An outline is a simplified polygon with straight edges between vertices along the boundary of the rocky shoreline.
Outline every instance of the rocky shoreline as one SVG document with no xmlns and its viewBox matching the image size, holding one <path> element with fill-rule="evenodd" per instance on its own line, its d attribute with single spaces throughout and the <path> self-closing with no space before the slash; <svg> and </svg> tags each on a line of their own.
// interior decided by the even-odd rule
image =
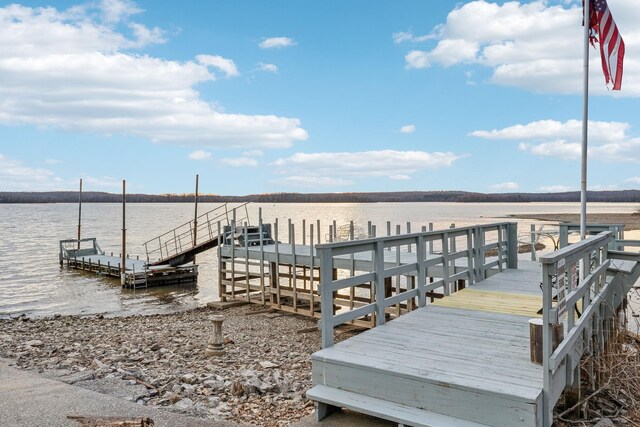
<svg viewBox="0 0 640 427">
<path fill-rule="evenodd" d="M 314 407 L 304 394 L 311 386 L 311 354 L 321 348 L 320 337 L 315 320 L 273 312 L 261 306 L 246 305 L 222 310 L 203 308 L 173 314 L 109 318 L 100 316 L 84 318 L 69 316 L 30 320 L 24 316 L 11 320 L 0 320 L 0 357 L 13 358 L 19 368 L 37 371 L 45 376 L 146 405 L 152 405 L 195 416 L 259 426 L 275 426 L 286 425 L 309 415 Z M 205 357 L 204 351 L 212 331 L 212 323 L 209 319 L 214 313 L 225 316 L 223 327 L 226 355 L 218 357 Z"/>
</svg>

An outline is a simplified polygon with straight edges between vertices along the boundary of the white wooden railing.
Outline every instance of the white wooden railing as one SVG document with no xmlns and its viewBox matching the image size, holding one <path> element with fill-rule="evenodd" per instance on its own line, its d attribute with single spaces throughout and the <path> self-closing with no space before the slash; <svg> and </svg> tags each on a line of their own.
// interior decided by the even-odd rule
<svg viewBox="0 0 640 427">
<path fill-rule="evenodd" d="M 611 275 L 607 283 L 607 269 L 611 263 L 608 257 L 608 246 L 613 240 L 612 231 L 606 231 L 595 236 L 564 248 L 540 258 L 543 272 L 542 280 L 543 294 L 543 426 L 551 426 L 553 408 L 566 386 L 578 387 L 580 374 L 580 359 L 585 352 L 600 351 L 603 347 L 606 336 L 604 320 L 614 317 L 613 303 L 616 292 L 623 292 L 618 284 L 619 279 Z M 553 327 L 559 324 L 564 324 L 564 337 L 554 350 L 552 341 Z"/>
<path fill-rule="evenodd" d="M 506 268 L 517 268 L 517 223 L 497 223 L 493 224 L 372 238 L 361 240 L 329 243 L 316 246 L 320 261 L 320 284 L 322 317 L 319 322 L 322 335 L 323 348 L 332 346 L 334 341 L 334 327 L 367 316 L 374 316 L 376 326 L 384 324 L 390 307 L 403 302 L 409 307 L 417 301 L 417 307 L 425 307 L 428 293 L 441 288 L 445 296 L 450 294 L 458 280 L 464 279 L 469 284 L 482 280 L 493 270 L 501 271 Z M 366 284 L 372 286 L 373 298 L 371 303 L 334 314 L 334 292 Z M 349 277 L 336 279 L 335 270 L 345 257 L 368 258 L 369 271 L 351 271 Z M 404 289 L 390 296 L 385 294 L 385 279 L 401 276 L 409 278 Z M 495 249 L 496 256 L 487 257 L 486 252 Z M 430 247 L 435 247 L 438 253 L 430 253 Z M 406 255 L 400 263 L 401 251 Z"/>
</svg>

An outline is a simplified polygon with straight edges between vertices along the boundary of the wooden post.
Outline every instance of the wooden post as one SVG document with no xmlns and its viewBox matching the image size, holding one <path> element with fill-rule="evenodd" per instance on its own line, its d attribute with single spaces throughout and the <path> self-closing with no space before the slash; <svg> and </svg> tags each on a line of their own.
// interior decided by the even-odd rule
<svg viewBox="0 0 640 427">
<path fill-rule="evenodd" d="M 80 249 L 81 229 L 81 220 L 82 214 L 81 216 L 82 208 L 82 193 L 83 181 L 84 180 L 80 179 L 79 192 L 79 207 L 78 216 L 77 237 L 78 241 L 77 246 L 77 248 Z"/>
<path fill-rule="evenodd" d="M 124 286 L 126 281 L 126 180 L 123 179 L 122 186 L 122 241 L 122 250 L 121 254 L 122 258 L 121 267 L 121 285 Z"/>
<path fill-rule="evenodd" d="M 198 215 L 198 186 L 199 176 L 200 175 L 196 174 L 195 197 L 195 208 L 194 219 L 193 242 L 193 246 L 194 248 L 197 244 L 197 237 L 198 219 L 197 221 Z M 196 264 L 196 255 L 194 252 L 193 259 L 193 264 Z"/>
</svg>

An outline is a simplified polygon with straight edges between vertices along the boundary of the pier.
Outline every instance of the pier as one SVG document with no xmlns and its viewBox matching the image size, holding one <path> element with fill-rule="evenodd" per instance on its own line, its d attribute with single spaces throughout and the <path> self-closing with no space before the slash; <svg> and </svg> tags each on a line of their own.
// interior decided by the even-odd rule
<svg viewBox="0 0 640 427">
<path fill-rule="evenodd" d="M 252 225 L 231 220 L 231 225 L 218 227 L 221 241 L 225 243 L 218 247 L 219 295 L 221 301 L 243 301 L 267 305 L 276 310 L 321 318 L 321 258 L 317 248 L 321 246 L 320 221 L 303 222 L 300 238 L 296 240 L 296 226 L 289 221 L 286 225 L 287 241 L 280 241 L 279 231 L 280 225 L 277 220 L 272 224 L 264 224 L 259 211 L 257 224 Z M 513 266 L 517 263 L 516 251 L 511 253 L 507 249 L 518 245 L 515 223 L 496 223 L 469 227 L 462 227 L 430 232 L 423 225 L 422 232 L 427 234 L 425 250 L 429 265 L 426 278 L 434 283 L 426 296 L 432 301 L 463 288 L 476 281 Z M 397 224 L 395 231 L 400 243 L 381 252 L 384 266 L 395 269 L 395 273 L 385 278 L 384 293 L 388 298 L 415 291 L 415 278 L 406 267 L 415 261 L 417 254 Z M 334 311 L 357 309 L 373 302 L 376 297 L 372 280 L 365 280 L 345 291 L 335 290 Z M 372 265 L 377 262 L 367 250 L 337 256 L 329 274 L 334 278 L 352 276 L 359 271 L 372 271 Z M 327 225 L 326 239 L 331 242 L 342 241 L 358 241 L 377 234 L 377 227 L 370 223 L 362 230 L 352 223 L 340 227 L 334 222 Z M 417 307 L 413 300 L 406 303 L 400 298 L 393 308 L 388 309 L 387 316 L 396 317 Z M 375 319 L 370 316 L 350 320 L 351 324 L 367 327 L 375 326 Z M 462 249 L 473 241 L 483 242 L 483 250 L 478 249 L 472 254 Z M 474 255 L 481 264 L 470 270 Z M 392 224 L 387 222 L 387 234 L 391 236 Z M 411 224 L 406 224 L 406 230 L 411 232 Z"/>
<path fill-rule="evenodd" d="M 427 254 L 427 244 L 435 235 L 431 232 L 318 245 L 316 249 L 321 260 L 322 317 L 319 321 L 324 349 L 312 355 L 313 387 L 307 394 L 316 404 L 316 419 L 321 420 L 338 406 L 411 426 L 480 426 L 549 426 L 553 423 L 552 410 L 565 389 L 577 390 L 581 382 L 580 359 L 585 354 L 601 354 L 615 330 L 625 295 L 640 275 L 640 255 L 607 250 L 614 239 L 610 230 L 543 256 L 537 261 L 516 258 L 512 239 L 506 239 L 505 258 L 512 261 L 497 274 L 486 274 L 482 254 L 488 249 L 474 232 L 469 246 L 457 252 L 444 252 L 435 260 Z M 363 283 L 374 283 L 374 301 L 354 309 L 333 312 L 335 292 L 350 289 Z M 330 272 L 344 257 L 364 253 L 374 260 L 369 269 L 350 277 L 336 279 Z M 375 327 L 345 341 L 334 344 L 334 330 L 336 326 L 367 316 L 375 318 Z M 542 366 L 532 362 L 529 319 L 542 317 Z M 399 273 L 415 277 L 415 286 L 389 297 L 382 291 L 386 279 Z M 398 245 L 411 246 L 414 260 L 402 266 L 388 266 L 383 252 Z M 403 303 L 417 308 L 391 321 L 388 311 Z M 461 274 L 468 274 L 468 287 L 457 292 L 446 292 Z M 434 261 L 445 267 L 439 279 L 428 281 Z M 429 303 L 427 295 L 439 287 L 444 287 L 443 298 Z M 565 331 L 557 347 L 552 347 L 552 332 L 559 327 Z M 454 260 L 471 260 L 459 274 L 451 267 Z"/>
</svg>

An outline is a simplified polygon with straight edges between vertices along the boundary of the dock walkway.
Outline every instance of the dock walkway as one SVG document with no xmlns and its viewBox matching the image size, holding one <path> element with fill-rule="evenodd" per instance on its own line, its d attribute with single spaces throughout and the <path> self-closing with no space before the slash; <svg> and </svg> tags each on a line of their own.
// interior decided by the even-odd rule
<svg viewBox="0 0 640 427">
<path fill-rule="evenodd" d="M 402 424 L 416 426 L 551 426 L 553 408 L 565 387 L 580 381 L 579 364 L 583 352 L 599 353 L 610 332 L 611 322 L 629 289 L 640 275 L 638 255 L 626 255 L 612 261 L 607 255 L 607 246 L 611 240 L 611 233 L 605 233 L 541 258 L 540 262 L 518 259 L 517 265 L 476 281 L 465 288 L 389 321 L 385 314 L 389 306 L 398 302 L 400 295 L 389 298 L 379 294 L 377 300 L 367 306 L 321 318 L 324 349 L 312 355 L 313 388 L 306 393 L 316 404 L 316 419 L 321 420 L 336 407 L 346 408 Z M 333 344 L 333 327 L 367 313 L 376 316 L 376 327 L 337 344 Z M 318 246 L 327 272 L 337 257 L 349 252 L 348 246 L 381 248 L 393 244 L 389 237 L 381 241 Z M 531 362 L 529 319 L 543 317 L 543 366 Z M 417 278 L 416 292 L 405 291 L 405 299 L 418 299 L 434 285 L 426 282 L 424 270 L 428 258 L 419 255 L 414 266 L 404 266 L 404 272 L 413 270 Z M 320 286 L 330 291 L 324 296 L 322 308 L 332 303 L 331 290 L 353 286 L 358 279 L 352 277 L 344 279 L 324 279 Z M 395 272 L 380 263 L 373 272 L 361 276 L 378 283 Z M 564 325 L 564 338 L 555 349 L 551 349 L 550 330 L 559 322 Z M 579 260 L 590 260 L 591 267 L 586 277 L 578 280 L 576 272 Z M 423 236 L 416 235 L 417 253 L 422 254 Z M 580 306 L 581 316 L 575 314 L 575 306 Z M 559 296 L 559 301 L 552 300 L 553 295 Z"/>
<path fill-rule="evenodd" d="M 308 394 L 311 399 L 323 400 L 337 389 L 352 399 L 368 397 L 366 413 L 413 425 L 428 425 L 423 421 L 435 418 L 445 425 L 461 425 L 462 420 L 486 425 L 534 425 L 540 414 L 543 380 L 542 367 L 530 362 L 528 319 L 539 316 L 536 312 L 542 307 L 542 293 L 539 286 L 540 266 L 535 262 L 520 261 L 519 269 L 505 271 L 431 304 L 316 353 L 312 356 L 314 387 Z M 404 417 L 379 413 L 388 409 L 389 397 L 394 397 L 390 402 L 401 406 Z M 338 405 L 362 411 L 357 402 Z M 457 418 L 448 420 L 442 413 L 455 413 Z M 514 308 L 513 301 L 520 303 Z"/>
</svg>

